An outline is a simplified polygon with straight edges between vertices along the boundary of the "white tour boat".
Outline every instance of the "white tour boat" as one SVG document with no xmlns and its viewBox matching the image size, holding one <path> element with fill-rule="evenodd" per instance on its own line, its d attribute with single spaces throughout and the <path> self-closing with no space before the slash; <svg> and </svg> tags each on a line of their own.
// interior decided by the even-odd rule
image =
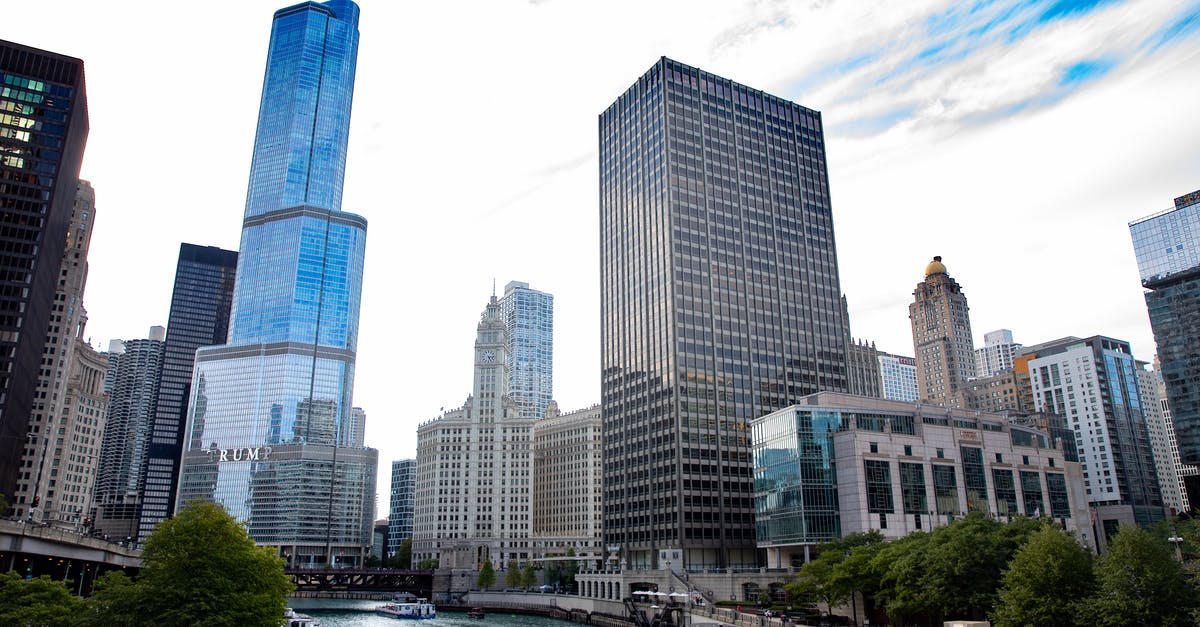
<svg viewBox="0 0 1200 627">
<path fill-rule="evenodd" d="M 397 602 L 387 603 L 376 607 L 376 613 L 398 619 L 436 619 L 436 606 L 422 597 L 410 602 Z"/>
</svg>

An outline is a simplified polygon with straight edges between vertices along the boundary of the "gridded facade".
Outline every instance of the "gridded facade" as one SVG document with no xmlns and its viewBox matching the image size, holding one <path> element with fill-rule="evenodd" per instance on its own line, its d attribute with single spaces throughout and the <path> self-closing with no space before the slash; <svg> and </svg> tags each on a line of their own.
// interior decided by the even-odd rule
<svg viewBox="0 0 1200 627">
<path fill-rule="evenodd" d="M 83 334 L 87 319 L 83 298 L 88 271 L 87 259 L 95 213 L 95 193 L 89 182 L 80 180 L 78 185 L 67 234 L 67 240 L 60 266 L 58 288 L 55 292 L 35 397 L 30 416 L 31 428 L 27 438 L 29 444 L 21 461 L 22 473 L 12 502 L 30 504 L 37 495 L 40 500 L 39 507 L 27 511 L 34 521 L 69 527 L 80 525 L 86 517 L 87 496 L 95 474 L 99 445 L 91 446 L 91 440 L 102 433 L 75 433 L 73 426 L 72 387 L 77 370 L 88 365 L 76 362 L 77 347 L 86 345 Z M 62 473 L 69 460 L 72 468 L 83 462 L 87 470 L 70 472 L 67 479 Z M 19 517 L 26 515 L 26 507 L 18 505 L 13 513 Z M 99 402 L 105 403 L 101 384 Z M 88 491 L 80 493 L 80 488 L 88 485 Z M 102 426 L 103 406 L 99 416 Z"/>
<path fill-rule="evenodd" d="M 223 343 L 227 339 L 238 253 L 233 251 L 182 243 L 179 252 L 170 308 L 157 398 L 145 462 L 140 470 L 142 490 L 137 537 L 144 538 L 152 532 L 157 523 L 169 517 L 174 510 L 186 414 L 197 348 Z"/>
<path fill-rule="evenodd" d="M 913 402 L 918 400 L 916 364 L 915 358 L 884 353 L 880 353 L 878 357 L 881 383 L 881 396 L 886 399 Z"/>
<path fill-rule="evenodd" d="M 506 285 L 504 295 L 499 300 L 508 340 L 507 352 L 509 373 L 508 394 L 517 405 L 522 416 L 528 418 L 542 418 L 553 397 L 553 295 L 531 289 L 527 283 L 514 281 Z"/>
<path fill-rule="evenodd" d="M 917 369 L 919 399 L 923 402 L 950 407 L 965 408 L 968 404 L 964 396 L 966 382 L 976 376 L 974 349 L 967 300 L 958 283 L 949 276 L 939 256 L 926 266 L 925 280 L 919 284 L 914 292 L 914 301 L 909 307 Z"/>
<path fill-rule="evenodd" d="M 1095 336 L 1085 339 L 1065 338 L 1026 349 L 1035 357 L 1028 362 L 1034 402 L 1036 410 L 1065 416 L 1073 429 L 1083 469 L 1087 498 L 1092 505 L 1132 507 L 1133 519 L 1146 525 L 1162 518 L 1164 514 L 1134 363 L 1128 343 L 1103 336 Z"/>
<path fill-rule="evenodd" d="M 1156 370 L 1147 368 L 1147 363 L 1138 360 L 1136 373 L 1139 390 L 1146 419 L 1147 432 L 1153 456 L 1155 469 L 1164 506 L 1170 511 L 1176 513 L 1187 511 L 1187 499 L 1179 469 L 1178 451 L 1172 436 L 1173 426 L 1170 420 L 1169 409 L 1165 412 L 1166 404 L 1160 394 L 1162 387 L 1161 373 Z"/>
<path fill-rule="evenodd" d="M 416 459 L 405 459 L 392 461 L 388 527 L 388 541 L 386 556 L 394 555 L 403 541 L 413 537 L 413 528 L 416 480 Z"/>
<path fill-rule="evenodd" d="M 1129 224 L 1143 285 L 1147 290 L 1145 298 L 1158 352 L 1158 356 L 1182 461 L 1191 466 L 1200 465 L 1200 190 L 1175 199 L 1174 208 Z"/>
<path fill-rule="evenodd" d="M 357 564 L 369 550 L 374 517 L 375 451 L 356 446 L 351 407 L 365 246 L 366 220 L 340 210 L 358 41 L 358 7 L 348 0 L 303 3 L 275 12 L 251 169 L 227 344 L 199 349 L 196 355 L 178 508 L 193 498 L 216 500 L 247 525 L 256 542 L 278 546 L 298 563 Z M 306 522 L 302 528 L 292 524 L 298 516 Z"/>
<path fill-rule="evenodd" d="M 602 374 L 605 545 L 620 546 L 621 557 L 630 568 L 657 567 L 660 555 L 681 551 L 685 568 L 756 566 L 748 421 L 818 390 L 846 390 L 846 324 L 841 307 L 821 113 L 663 57 L 599 117 Z"/>
<path fill-rule="evenodd" d="M 879 398 L 883 396 L 879 353 L 874 344 L 860 340 L 850 342 L 847 348 L 847 361 L 849 392 L 856 395 Z"/>
<path fill-rule="evenodd" d="M 98 509 L 97 526 L 114 537 L 132 537 L 136 530 L 143 484 L 140 471 L 145 463 L 158 393 L 163 356 L 165 328 L 152 326 L 149 338 L 114 342 L 110 348 L 107 381 L 109 403 L 94 497 Z"/>
<path fill-rule="evenodd" d="M 1013 359 L 1022 345 L 1014 343 L 1011 331 L 1006 329 L 1001 329 L 984 334 L 985 346 L 975 350 L 977 376 L 982 378 L 991 377 L 1013 369 Z"/>
<path fill-rule="evenodd" d="M 911 532 L 932 530 L 972 511 L 1008 519 L 1015 516 L 1051 517 L 1090 543 L 1090 519 L 1079 464 L 1067 461 L 1046 432 L 1010 424 L 1003 416 L 834 393 L 818 393 L 797 404 L 751 422 L 755 470 L 755 495 L 758 545 L 767 550 L 769 567 L 800 566 L 810 546 L 858 532 L 877 530 L 889 538 L 900 538 Z"/>
<path fill-rule="evenodd" d="M 0 39 L 0 248 L 4 251 L 0 258 L 0 493 L 20 511 L 27 511 L 26 494 L 16 495 L 19 481 L 27 493 L 37 471 L 27 464 L 41 452 L 36 442 L 46 425 L 30 424 L 35 402 L 47 403 L 50 390 L 38 389 L 39 378 L 44 376 L 43 355 L 56 306 L 62 305 L 55 302 L 82 157 L 88 132 L 88 123 L 83 61 Z"/>
<path fill-rule="evenodd" d="M 441 567 L 478 570 L 486 560 L 497 566 L 515 560 L 522 564 L 532 556 L 530 534 L 533 505 L 532 429 L 535 419 L 522 417 L 508 394 L 507 342 L 505 326 L 497 298 L 492 296 L 478 325 L 474 354 L 473 392 L 461 408 L 453 410 L 417 427 L 417 461 L 413 545 L 413 562 L 436 558 Z"/>
<path fill-rule="evenodd" d="M 535 545 L 543 550 L 546 555 L 565 555 L 568 549 L 573 549 L 576 555 L 604 556 L 601 544 L 602 484 L 601 409 L 599 405 L 564 414 L 559 413 L 556 404 L 552 403 L 544 418 L 535 423 L 533 431 L 533 516 L 531 533 Z"/>
</svg>

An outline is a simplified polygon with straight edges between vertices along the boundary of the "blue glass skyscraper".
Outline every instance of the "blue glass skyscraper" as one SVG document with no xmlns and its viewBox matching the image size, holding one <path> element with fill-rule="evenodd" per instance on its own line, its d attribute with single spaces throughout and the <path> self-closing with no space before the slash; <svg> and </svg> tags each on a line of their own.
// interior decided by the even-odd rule
<svg viewBox="0 0 1200 627">
<path fill-rule="evenodd" d="M 228 344 L 197 350 L 178 507 L 195 498 L 215 500 L 247 525 L 256 542 L 277 546 L 294 563 L 357 563 L 370 543 L 374 505 L 376 452 L 342 440 L 351 409 L 365 243 L 366 220 L 340 210 L 357 54 L 359 8 L 350 0 L 330 0 L 324 3 L 308 2 L 279 10 L 274 17 L 250 175 Z"/>
<path fill-rule="evenodd" d="M 529 288 L 529 283 L 514 281 L 506 284 L 504 296 L 499 301 L 506 330 L 509 382 L 507 392 L 516 404 L 522 417 L 539 419 L 543 417 L 553 396 L 553 295 Z"/>
</svg>

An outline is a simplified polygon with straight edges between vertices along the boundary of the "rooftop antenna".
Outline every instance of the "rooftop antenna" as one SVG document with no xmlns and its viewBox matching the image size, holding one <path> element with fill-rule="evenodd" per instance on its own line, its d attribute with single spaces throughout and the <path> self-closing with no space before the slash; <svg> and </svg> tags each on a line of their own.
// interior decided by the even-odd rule
<svg viewBox="0 0 1200 627">
<path fill-rule="evenodd" d="M 493 283 L 492 298 L 494 299 L 496 296 L 496 279 L 497 278 L 493 277 Z"/>
</svg>

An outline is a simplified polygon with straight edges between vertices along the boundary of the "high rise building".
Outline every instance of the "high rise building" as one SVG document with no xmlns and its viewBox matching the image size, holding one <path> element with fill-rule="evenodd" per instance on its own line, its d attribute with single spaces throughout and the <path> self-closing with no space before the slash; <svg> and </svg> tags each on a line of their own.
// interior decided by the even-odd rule
<svg viewBox="0 0 1200 627">
<path fill-rule="evenodd" d="M 966 382 L 976 376 L 974 349 L 967 300 L 958 283 L 949 276 L 939 255 L 925 267 L 925 281 L 918 284 L 914 292 L 914 301 L 909 307 L 917 369 L 919 398 L 923 402 L 950 407 L 965 408 L 969 407 L 963 395 Z"/>
<path fill-rule="evenodd" d="M 532 556 L 529 538 L 532 509 L 532 463 L 531 430 L 535 419 L 523 417 L 507 393 L 508 369 L 506 327 L 497 298 L 493 294 L 477 326 L 472 391 L 463 406 L 418 426 L 415 509 L 412 556 L 414 562 L 434 558 L 443 567 L 476 573 L 486 560 L 498 568 L 514 560 L 522 564 Z M 458 586 L 457 575 L 451 585 Z"/>
<path fill-rule="evenodd" d="M 78 175 L 89 128 L 83 62 L 78 59 L 0 40 L 0 244 L 5 252 L 0 257 L 0 495 L 21 511 L 31 506 L 15 494 L 19 481 L 27 492 L 37 470 L 24 464 L 39 453 L 39 441 L 45 425 L 31 423 L 35 401 L 46 402 L 37 386 L 44 370 L 43 356 L 52 319 L 72 210 L 76 199 Z"/>
<path fill-rule="evenodd" d="M 976 368 L 977 376 L 981 378 L 991 377 L 1013 369 L 1013 358 L 1023 345 L 1014 343 L 1011 331 L 1007 329 L 1001 329 L 984 334 L 985 346 L 975 350 Z"/>
<path fill-rule="evenodd" d="M 28 448 L 21 465 L 36 470 L 29 480 L 18 481 L 15 502 L 29 504 L 38 496 L 39 506 L 27 512 L 34 521 L 75 528 L 84 520 L 98 461 L 99 443 L 107 401 L 104 397 L 104 360 L 82 339 L 88 316 L 82 303 L 88 271 L 87 259 L 95 216 L 95 192 L 87 181 L 79 180 L 47 333 L 40 375 L 30 418 L 32 428 L 29 434 L 33 455 Z M 19 517 L 26 513 L 26 507 L 18 506 L 14 513 Z M 95 402 L 96 407 L 80 407 L 85 402 Z M 100 370 L 99 379 L 93 377 L 94 369 Z"/>
<path fill-rule="evenodd" d="M 535 423 L 533 429 L 533 509 L 531 535 L 534 545 L 541 550 L 543 556 L 565 556 L 571 550 L 575 556 L 591 556 L 595 559 L 603 559 L 604 551 L 601 544 L 602 498 L 602 484 L 601 409 L 599 405 L 563 414 L 552 401 L 544 417 Z"/>
<path fill-rule="evenodd" d="M 94 493 L 94 504 L 97 508 L 96 527 L 113 537 L 133 537 L 137 530 L 143 484 L 141 469 L 145 465 L 150 443 L 151 426 L 154 419 L 164 352 L 165 329 L 159 325 L 150 328 L 149 338 L 111 342 L 108 355 L 109 365 L 106 381 L 109 397 L 107 417 L 100 453 L 100 460 Z"/>
<path fill-rule="evenodd" d="M 913 402 L 918 400 L 918 395 L 916 362 L 914 358 L 881 352 L 878 356 L 881 385 L 881 397 L 885 399 Z"/>
<path fill-rule="evenodd" d="M 386 548 L 386 555 L 391 556 L 395 554 L 404 540 L 413 538 L 416 477 L 416 459 L 403 459 L 392 461 L 389 509 L 389 523 L 388 544 Z"/>
<path fill-rule="evenodd" d="M 238 253 L 234 251 L 183 243 L 180 247 L 169 314 L 158 393 L 145 460 L 140 470 L 141 495 L 137 538 L 145 538 L 160 521 L 170 516 L 174 509 L 187 407 L 197 348 L 223 343 L 227 337 Z"/>
<path fill-rule="evenodd" d="M 1179 471 L 1178 448 L 1174 446 L 1173 429 L 1165 398 L 1160 397 L 1160 390 L 1163 390 L 1161 372 L 1147 367 L 1148 362 L 1136 361 L 1136 374 L 1144 412 L 1146 419 L 1146 429 L 1153 456 L 1155 469 L 1164 506 L 1174 513 L 1187 512 L 1186 493 L 1182 488 L 1183 484 Z"/>
<path fill-rule="evenodd" d="M 752 467 L 747 423 L 819 390 L 846 391 L 847 323 L 843 316 L 820 112 L 663 57 L 599 117 L 603 446 L 604 450 L 604 543 L 618 548 L 627 568 L 656 568 L 669 559 L 672 569 L 756 566 Z"/>
<path fill-rule="evenodd" d="M 377 452 L 349 443 L 354 373 L 367 220 L 340 210 L 357 54 L 359 8 L 349 0 L 301 3 L 275 12 L 252 160 L 227 344 L 197 350 L 177 507 L 193 499 L 215 500 L 246 525 L 257 543 L 275 546 L 294 564 L 360 565 L 371 545 Z"/>
<path fill-rule="evenodd" d="M 873 342 L 869 343 L 864 340 L 855 341 L 850 340 L 847 347 L 847 361 L 849 392 L 855 395 L 876 398 L 882 397 L 880 362 L 880 354 Z"/>
<path fill-rule="evenodd" d="M 508 340 L 509 380 L 507 393 L 517 405 L 522 416 L 529 418 L 541 418 L 553 396 L 553 295 L 531 289 L 527 283 L 514 281 L 506 285 L 503 297 L 499 300 Z"/>
<path fill-rule="evenodd" d="M 1173 208 L 1133 222 L 1129 225 L 1145 296 L 1181 457 L 1186 465 L 1200 465 L 1200 190 L 1175 199 Z"/>
<path fill-rule="evenodd" d="M 1133 358 L 1128 342 L 1101 336 L 1085 338 L 1067 337 L 1023 349 L 1023 354 L 1032 356 L 1027 362 L 1035 410 L 1065 416 L 1075 433 L 1076 444 L 1083 469 L 1088 501 L 1097 509 L 1098 526 L 1104 533 L 1101 544 L 1123 523 L 1149 524 L 1164 517 L 1164 512 Z"/>
</svg>

